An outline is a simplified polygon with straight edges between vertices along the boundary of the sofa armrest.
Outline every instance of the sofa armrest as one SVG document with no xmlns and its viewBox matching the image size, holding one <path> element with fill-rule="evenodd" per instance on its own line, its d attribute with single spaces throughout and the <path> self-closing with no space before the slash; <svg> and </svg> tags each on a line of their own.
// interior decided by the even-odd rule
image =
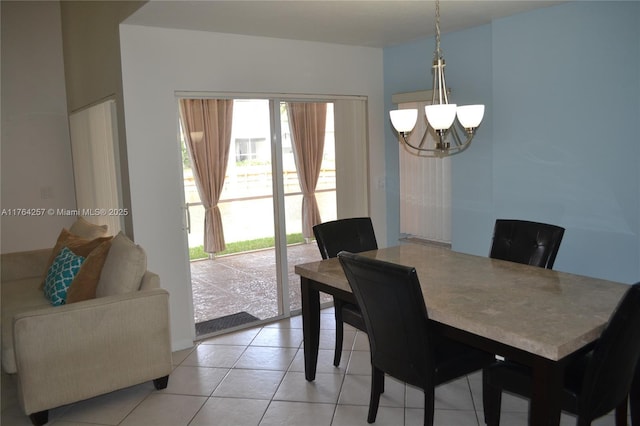
<svg viewBox="0 0 640 426">
<path fill-rule="evenodd" d="M 168 375 L 171 371 L 171 346 L 169 317 L 168 292 L 162 288 L 94 299 L 57 307 L 49 307 L 16 315 L 14 319 L 14 342 L 19 388 L 19 399 L 26 415 L 78 401 Z"/>
</svg>

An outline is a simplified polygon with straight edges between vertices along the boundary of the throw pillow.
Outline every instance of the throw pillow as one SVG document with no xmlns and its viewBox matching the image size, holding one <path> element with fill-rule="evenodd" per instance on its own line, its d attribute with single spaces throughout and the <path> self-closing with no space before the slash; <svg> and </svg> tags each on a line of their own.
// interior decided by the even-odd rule
<svg viewBox="0 0 640 426">
<path fill-rule="evenodd" d="M 66 301 L 67 304 L 95 298 L 97 285 L 108 253 L 111 246 L 111 240 L 102 243 L 89 254 L 86 258 L 80 269 L 68 289 Z"/>
<path fill-rule="evenodd" d="M 65 304 L 68 289 L 85 259 L 84 257 L 76 255 L 69 249 L 64 247 L 57 256 L 49 269 L 45 280 L 44 291 L 46 298 L 50 301 L 53 306 L 57 306 Z"/>
<path fill-rule="evenodd" d="M 55 258 L 59 254 L 63 247 L 67 247 L 75 254 L 86 258 L 92 251 L 105 241 L 111 240 L 113 237 L 102 237 L 90 240 L 74 235 L 64 227 L 60 233 L 47 264 L 47 268 L 45 270 L 45 274 L 47 273 Z M 44 285 L 44 279 L 43 277 L 42 285 Z"/>
<path fill-rule="evenodd" d="M 82 217 L 79 216 L 69 229 L 70 233 L 83 238 L 87 239 L 92 240 L 96 238 L 103 237 L 107 236 L 108 229 L 108 225 L 98 225 L 91 223 Z"/>
<path fill-rule="evenodd" d="M 146 258 L 146 254 L 141 247 L 137 245 L 121 232 L 113 238 L 110 249 L 104 264 L 96 290 L 96 297 L 101 297 L 132 292 L 139 290 L 140 284 L 147 267 Z"/>
</svg>

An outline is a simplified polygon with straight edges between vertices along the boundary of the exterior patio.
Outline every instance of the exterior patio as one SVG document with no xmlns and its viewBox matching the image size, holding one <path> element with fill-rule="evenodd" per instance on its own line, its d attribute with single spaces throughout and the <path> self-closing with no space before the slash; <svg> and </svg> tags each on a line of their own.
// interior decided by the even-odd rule
<svg viewBox="0 0 640 426">
<path fill-rule="evenodd" d="M 195 323 L 198 323 L 238 313 L 245 312 L 263 320 L 278 316 L 275 249 L 262 250 L 218 257 L 211 260 L 199 260 L 191 262 L 192 287 Z M 295 312 L 301 309 L 300 280 L 293 270 L 296 264 L 316 261 L 321 259 L 316 242 L 287 246 L 289 292 L 291 303 L 291 311 Z M 324 295 L 320 302 L 324 303 L 333 301 L 330 296 Z"/>
</svg>

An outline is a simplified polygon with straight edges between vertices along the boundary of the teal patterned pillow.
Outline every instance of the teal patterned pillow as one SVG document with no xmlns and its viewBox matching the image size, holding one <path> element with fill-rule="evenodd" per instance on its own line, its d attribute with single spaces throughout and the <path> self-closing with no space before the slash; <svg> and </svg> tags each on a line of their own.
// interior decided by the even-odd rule
<svg viewBox="0 0 640 426">
<path fill-rule="evenodd" d="M 53 306 L 57 306 L 65 304 L 68 289 L 85 259 L 86 258 L 75 254 L 65 246 L 55 258 L 49 270 L 45 279 L 44 291 L 46 298 L 50 301 Z"/>
</svg>

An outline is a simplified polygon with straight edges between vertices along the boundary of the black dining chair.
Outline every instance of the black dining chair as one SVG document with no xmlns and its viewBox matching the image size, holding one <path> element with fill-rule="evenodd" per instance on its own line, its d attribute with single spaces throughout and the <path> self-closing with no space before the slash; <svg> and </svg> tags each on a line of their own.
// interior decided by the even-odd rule
<svg viewBox="0 0 640 426">
<path fill-rule="evenodd" d="M 567 365 L 561 403 L 562 409 L 577 415 L 577 426 L 590 426 L 592 421 L 625 404 L 632 386 L 638 387 L 638 378 L 634 379 L 634 372 L 640 356 L 640 282 L 628 289 L 610 318 L 606 327 L 592 350 L 574 360 Z M 499 426 L 502 390 L 507 391 L 527 397 L 531 395 L 531 382 L 530 371 L 525 366 L 508 361 L 500 361 L 483 370 L 483 401 L 486 425 Z M 633 424 L 637 426 L 637 403 L 632 401 L 632 415 Z M 626 425 L 626 417 L 617 416 L 616 425 Z M 632 399 L 639 397 L 632 392 Z"/>
<path fill-rule="evenodd" d="M 323 259 L 335 258 L 340 251 L 345 250 L 351 252 L 360 252 L 377 249 L 377 242 L 371 219 L 367 217 L 357 217 L 341 219 L 320 224 L 314 226 L 313 230 L 319 250 Z M 334 297 L 334 304 L 336 327 L 336 339 L 333 365 L 337 367 L 340 363 L 343 344 L 344 322 L 362 331 L 366 331 L 362 314 L 358 306 L 338 298 Z"/>
<path fill-rule="evenodd" d="M 640 426 L 640 358 L 636 365 L 636 369 L 635 373 L 634 378 L 629 395 L 631 422 L 632 426 Z M 627 407 L 626 402 L 623 402 L 622 407 L 620 405 L 618 409 L 622 414 L 622 418 L 626 418 L 626 409 Z M 618 414 L 618 411 L 615 413 Z"/>
<path fill-rule="evenodd" d="M 564 234 L 565 229 L 555 225 L 530 221 L 506 219 L 497 219 L 495 223 L 492 245 L 489 257 L 509 261 L 552 269 Z"/>
<path fill-rule="evenodd" d="M 376 418 L 380 396 L 384 389 L 384 373 L 420 388 L 424 390 L 424 424 L 431 426 L 434 420 L 434 392 L 436 386 L 481 369 L 495 360 L 492 355 L 446 338 L 435 331 L 429 317 L 415 268 L 389 263 L 361 255 L 342 251 L 337 255 L 362 312 L 370 343 L 372 372 L 370 402 L 367 421 L 372 424 Z"/>
<path fill-rule="evenodd" d="M 555 225 L 530 221 L 510 219 L 496 219 L 490 257 L 509 261 L 552 269 L 563 238 L 565 229 Z M 616 413 L 619 418 L 626 418 L 626 405 L 623 403 Z M 640 426 L 640 420 L 638 420 L 634 426 Z M 640 408 L 635 410 L 640 411 Z"/>
</svg>

